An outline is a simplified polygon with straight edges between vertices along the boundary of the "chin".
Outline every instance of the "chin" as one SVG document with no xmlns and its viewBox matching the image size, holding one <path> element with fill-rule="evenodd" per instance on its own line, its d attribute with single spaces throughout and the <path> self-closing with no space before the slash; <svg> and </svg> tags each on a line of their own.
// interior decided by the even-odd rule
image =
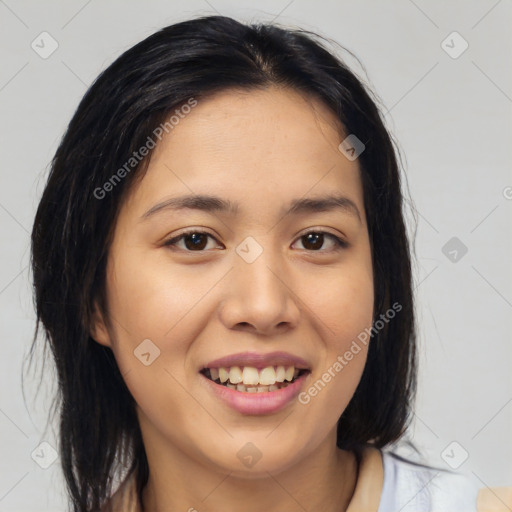
<svg viewBox="0 0 512 512">
<path fill-rule="evenodd" d="M 268 478 L 269 474 L 276 475 L 298 463 L 301 449 L 297 442 L 291 442 L 283 445 L 282 439 L 277 436 L 272 440 L 264 438 L 269 435 L 269 430 L 259 436 L 245 436 L 242 442 L 230 440 L 229 445 L 215 456 L 215 454 L 209 453 L 204 455 L 209 457 L 210 461 L 224 473 L 228 473 L 234 477 L 247 480 L 263 478 Z M 288 436 L 289 441 L 293 440 Z"/>
</svg>

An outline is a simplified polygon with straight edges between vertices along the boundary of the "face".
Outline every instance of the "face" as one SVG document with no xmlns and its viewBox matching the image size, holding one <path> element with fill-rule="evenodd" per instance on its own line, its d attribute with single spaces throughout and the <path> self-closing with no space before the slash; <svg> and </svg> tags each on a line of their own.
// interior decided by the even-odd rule
<svg viewBox="0 0 512 512">
<path fill-rule="evenodd" d="M 137 412 L 151 465 L 150 452 L 169 451 L 217 470 L 249 477 L 280 471 L 309 456 L 326 443 L 335 450 L 335 426 L 356 389 L 366 361 L 367 345 L 352 343 L 372 322 L 374 293 L 371 256 L 359 166 L 337 148 L 346 136 L 332 113 L 322 103 L 289 90 L 270 88 L 256 91 L 226 91 L 200 101 L 156 146 L 146 173 L 121 207 L 107 266 L 107 296 L 113 329 L 107 330 L 99 314 L 91 332 L 94 339 L 112 348 L 123 377 L 137 404 Z M 219 201 L 196 201 L 184 206 L 168 201 L 193 195 L 216 197 Z M 339 197 L 337 203 L 320 208 L 311 200 Z M 248 456 L 261 458 L 252 468 Z"/>
</svg>

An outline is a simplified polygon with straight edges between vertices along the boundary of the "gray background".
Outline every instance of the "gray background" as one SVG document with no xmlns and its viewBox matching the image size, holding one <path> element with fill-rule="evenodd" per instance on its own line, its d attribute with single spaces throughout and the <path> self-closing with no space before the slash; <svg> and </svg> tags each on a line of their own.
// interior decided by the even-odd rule
<svg viewBox="0 0 512 512">
<path fill-rule="evenodd" d="M 0 0 L 0 114 L 1 122 L 0 205 L 0 338 L 2 343 L 0 421 L 0 511 L 50 511 L 67 509 L 58 461 L 43 469 L 53 459 L 50 445 L 56 448 L 55 429 L 45 430 L 46 416 L 55 387 L 53 368 L 47 368 L 45 383 L 37 394 L 40 366 L 26 372 L 25 400 L 21 388 L 22 363 L 31 341 L 34 323 L 29 266 L 29 233 L 51 158 L 76 107 L 91 81 L 124 50 L 163 26 L 201 14 L 221 13 L 243 20 L 275 21 L 317 31 L 355 52 L 366 68 L 370 82 L 384 103 L 389 128 L 401 144 L 410 192 L 418 214 L 415 278 L 419 320 L 421 377 L 412 438 L 436 466 L 447 467 L 462 463 L 458 470 L 467 472 L 479 487 L 512 485 L 512 384 L 510 375 L 512 286 L 511 272 L 512 176 L 510 170 L 512 84 L 510 67 L 512 6 L 510 0 L 454 1 L 399 0 L 394 2 L 360 1 L 192 1 L 184 5 L 174 1 L 28 1 Z M 40 34 L 45 30 L 58 42 L 58 49 L 45 60 L 31 48 L 32 41 L 42 46 Z M 449 34 L 456 30 L 470 47 L 455 59 L 464 42 Z M 366 76 L 356 62 L 347 59 L 358 75 Z M 52 48 L 47 38 L 43 48 Z M 461 242 L 468 248 L 463 256 Z M 454 236 L 457 240 L 443 249 Z"/>
</svg>

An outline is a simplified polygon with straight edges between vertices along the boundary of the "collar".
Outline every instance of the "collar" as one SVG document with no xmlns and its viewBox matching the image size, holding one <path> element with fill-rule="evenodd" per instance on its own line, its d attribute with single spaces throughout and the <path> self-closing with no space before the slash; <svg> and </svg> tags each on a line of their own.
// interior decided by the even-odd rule
<svg viewBox="0 0 512 512">
<path fill-rule="evenodd" d="M 383 487 L 384 473 L 382 458 L 382 452 L 375 447 L 365 446 L 362 452 L 362 459 L 359 467 L 357 480 L 355 490 L 346 512 L 378 512 Z"/>
</svg>

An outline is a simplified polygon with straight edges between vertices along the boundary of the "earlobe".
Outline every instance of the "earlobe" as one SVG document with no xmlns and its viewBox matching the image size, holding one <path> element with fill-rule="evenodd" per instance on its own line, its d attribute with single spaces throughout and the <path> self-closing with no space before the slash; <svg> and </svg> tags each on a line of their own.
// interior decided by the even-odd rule
<svg viewBox="0 0 512 512">
<path fill-rule="evenodd" d="M 101 313 L 99 309 L 96 301 L 94 301 L 93 312 L 89 329 L 89 333 L 91 337 L 98 343 L 107 347 L 111 347 L 111 342 L 109 333 L 107 329 Z"/>
</svg>

